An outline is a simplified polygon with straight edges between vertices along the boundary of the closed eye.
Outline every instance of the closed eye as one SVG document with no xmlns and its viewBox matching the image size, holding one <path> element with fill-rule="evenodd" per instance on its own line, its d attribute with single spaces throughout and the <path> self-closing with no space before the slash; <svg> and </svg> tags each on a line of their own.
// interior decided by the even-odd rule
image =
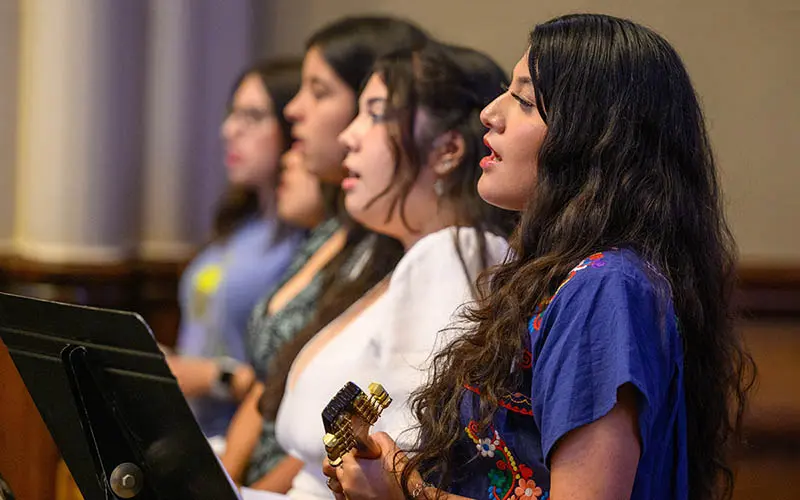
<svg viewBox="0 0 800 500">
<path fill-rule="evenodd" d="M 531 109 L 536 107 L 535 103 L 529 101 L 518 94 L 512 91 L 509 91 L 510 95 L 517 101 L 518 101 L 520 105 L 524 107 L 524 108 Z"/>
<path fill-rule="evenodd" d="M 380 123 L 386 120 L 386 98 L 372 98 L 367 100 L 365 108 L 368 114 L 374 123 Z"/>
<path fill-rule="evenodd" d="M 536 107 L 536 104 L 530 101 L 513 91 L 511 91 L 507 84 L 501 84 L 501 88 L 503 92 L 507 92 L 523 107 L 527 109 L 531 109 Z"/>
</svg>

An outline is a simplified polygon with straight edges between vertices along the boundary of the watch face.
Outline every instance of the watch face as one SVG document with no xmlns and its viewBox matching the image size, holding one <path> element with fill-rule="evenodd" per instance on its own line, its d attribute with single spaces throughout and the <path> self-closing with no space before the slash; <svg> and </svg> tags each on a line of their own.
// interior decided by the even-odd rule
<svg viewBox="0 0 800 500">
<path fill-rule="evenodd" d="M 218 364 L 219 370 L 219 382 L 228 387 L 230 387 L 233 381 L 235 371 L 238 367 L 238 362 L 232 359 L 226 358 L 222 358 Z"/>
<path fill-rule="evenodd" d="M 233 372 L 227 370 L 223 370 L 220 374 L 220 380 L 223 384 L 230 387 L 233 381 L 233 376 L 234 376 Z"/>
</svg>

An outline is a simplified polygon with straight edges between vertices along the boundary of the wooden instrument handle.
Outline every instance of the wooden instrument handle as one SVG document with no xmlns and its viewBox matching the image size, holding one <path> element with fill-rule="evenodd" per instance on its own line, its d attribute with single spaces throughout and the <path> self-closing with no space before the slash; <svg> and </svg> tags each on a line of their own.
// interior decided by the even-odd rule
<svg viewBox="0 0 800 500">
<path fill-rule="evenodd" d="M 369 435 L 370 425 L 357 415 L 352 418 L 353 433 L 357 443 L 356 454 L 359 458 L 376 459 L 381 456 L 381 448 Z"/>
</svg>

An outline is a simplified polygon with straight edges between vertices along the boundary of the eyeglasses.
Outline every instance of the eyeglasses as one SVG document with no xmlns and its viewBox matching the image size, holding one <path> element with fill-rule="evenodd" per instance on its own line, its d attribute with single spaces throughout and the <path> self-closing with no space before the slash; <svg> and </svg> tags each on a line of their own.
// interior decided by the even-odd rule
<svg viewBox="0 0 800 500">
<path fill-rule="evenodd" d="M 227 109 L 225 120 L 231 120 L 244 128 L 251 128 L 267 120 L 275 117 L 274 113 L 270 109 L 266 108 L 244 107 L 246 108 L 233 108 L 231 107 Z"/>
</svg>

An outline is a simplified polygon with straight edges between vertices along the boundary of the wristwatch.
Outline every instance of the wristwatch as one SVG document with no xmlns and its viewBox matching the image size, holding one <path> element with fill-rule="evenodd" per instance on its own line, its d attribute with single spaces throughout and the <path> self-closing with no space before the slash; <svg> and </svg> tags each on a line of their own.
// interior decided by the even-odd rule
<svg viewBox="0 0 800 500">
<path fill-rule="evenodd" d="M 235 372 L 240 367 L 240 362 L 233 358 L 229 357 L 221 357 L 217 359 L 218 374 L 217 378 L 213 381 L 211 388 L 211 395 L 217 399 L 229 400 L 233 399 L 233 395 L 232 391 Z"/>
</svg>

